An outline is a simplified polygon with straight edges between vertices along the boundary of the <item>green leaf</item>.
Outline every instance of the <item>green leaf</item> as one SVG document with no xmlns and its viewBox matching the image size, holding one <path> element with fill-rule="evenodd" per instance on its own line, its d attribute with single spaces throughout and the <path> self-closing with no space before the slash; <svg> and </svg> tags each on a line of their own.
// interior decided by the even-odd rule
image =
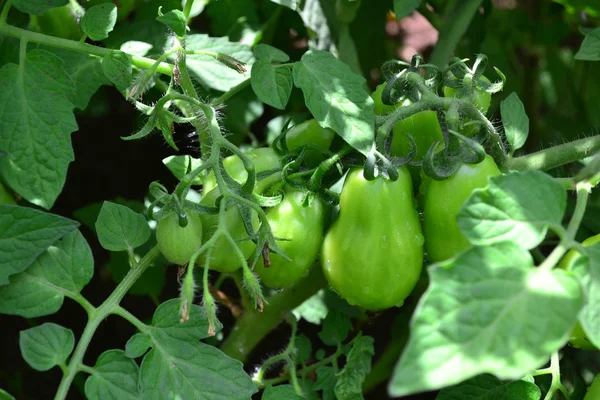
<svg viewBox="0 0 600 400">
<path fill-rule="evenodd" d="M 74 221 L 55 215 L 29 208 L 9 205 L 0 205 L 0 250 L 0 285 L 5 285 L 9 282 L 8 277 L 25 270 L 50 246 L 67 234 L 77 228 L 79 224 Z"/>
<path fill-rule="evenodd" d="M 500 103 L 501 113 L 505 134 L 513 152 L 519 149 L 524 145 L 529 133 L 529 119 L 525 111 L 523 103 L 520 100 L 517 94 L 513 92 L 505 99 Z"/>
<path fill-rule="evenodd" d="M 126 345 L 126 353 L 130 358 L 142 355 L 149 347 L 153 348 L 144 356 L 140 371 L 140 380 L 142 387 L 142 398 L 159 400 L 169 398 L 193 399 L 200 398 L 208 400 L 218 399 L 245 400 L 250 398 L 257 390 L 250 377 L 244 372 L 242 363 L 227 356 L 215 347 L 199 342 L 199 340 L 208 337 L 208 323 L 201 307 L 192 304 L 189 321 L 180 322 L 180 299 L 173 299 L 161 304 L 155 312 L 152 323 L 147 332 L 134 335 Z"/>
<path fill-rule="evenodd" d="M 0 400 L 15 400 L 15 398 L 11 395 L 5 391 L 1 389 L 0 390 Z"/>
<path fill-rule="evenodd" d="M 578 60 L 591 61 L 600 61 L 600 28 L 597 28 L 587 34 L 586 35 L 579 50 L 576 54 L 574 58 Z"/>
<path fill-rule="evenodd" d="M 99 41 L 108 38 L 109 34 L 114 28 L 117 18 L 117 8 L 115 4 L 111 3 L 104 3 L 93 7 L 92 7 L 87 10 L 82 19 L 80 25 L 83 32 L 91 39 L 95 41 Z"/>
<path fill-rule="evenodd" d="M 93 256 L 89 246 L 79 231 L 75 230 L 68 234 L 58 242 L 52 245 L 34 261 L 31 266 L 19 274 L 12 276 L 10 284 L 6 286 L 0 286 L 0 313 L 19 315 L 26 318 L 38 317 L 52 314 L 59 310 L 62 305 L 65 296 L 73 298 L 78 295 L 83 288 L 91 280 L 93 273 Z"/>
<path fill-rule="evenodd" d="M 583 248 L 586 258 L 582 257 L 581 260 L 585 262 L 587 257 L 587 269 L 581 278 L 581 283 L 586 293 L 586 302 L 579 315 L 579 320 L 583 328 L 586 333 L 586 337 L 598 348 L 600 348 L 600 242 L 592 246 Z"/>
<path fill-rule="evenodd" d="M 289 57 L 286 53 L 281 50 L 269 45 L 265 44 L 259 44 L 254 47 L 253 51 L 255 56 L 258 60 L 262 60 L 268 62 L 277 62 L 284 63 L 289 61 Z"/>
<path fill-rule="evenodd" d="M 274 3 L 290 8 L 290 9 L 295 10 L 298 8 L 300 1 L 301 0 L 270 0 Z"/>
<path fill-rule="evenodd" d="M 238 84 L 247 79 L 247 75 L 239 73 L 227 67 L 218 61 L 211 57 L 206 55 L 190 55 L 186 58 L 189 72 L 206 87 L 221 91 L 227 91 Z M 198 50 L 203 50 L 217 52 L 226 54 L 246 64 L 250 64 L 255 60 L 252 52 L 250 46 L 239 43 L 230 42 L 227 38 L 212 38 L 204 34 L 195 34 L 186 36 L 186 49 L 191 51 Z"/>
<path fill-rule="evenodd" d="M 345 341 L 351 329 L 351 325 L 350 318 L 344 313 L 337 311 L 329 311 L 323 323 L 322 330 L 318 335 L 323 342 L 325 344 L 329 346 L 336 346 Z"/>
<path fill-rule="evenodd" d="M 186 34 L 187 22 L 184 13 L 180 10 L 174 9 L 163 15 L 159 15 L 156 20 L 164 24 L 170 28 L 174 33 L 180 37 L 182 37 Z"/>
<path fill-rule="evenodd" d="M 393 4 L 394 6 L 394 11 L 397 20 L 401 19 L 411 14 L 414 10 L 420 6 L 422 0 L 394 0 Z"/>
<path fill-rule="evenodd" d="M 566 207 L 566 190 L 550 176 L 539 171 L 528 171 L 521 173 L 512 173 L 491 178 L 489 185 L 485 188 L 476 190 L 465 203 L 458 215 L 459 228 L 472 244 L 482 245 L 512 240 L 524 248 L 531 249 L 539 245 L 546 235 L 549 226 L 560 226 Z"/>
<path fill-rule="evenodd" d="M 283 67 L 273 66 L 269 61 L 259 60 L 253 64 L 251 71 L 251 82 L 252 88 L 260 100 L 269 105 L 278 109 L 284 110 L 289 99 L 292 89 L 292 73 L 288 67 L 282 66 Z"/>
<path fill-rule="evenodd" d="M 302 318 L 313 324 L 320 325 L 323 320 L 328 316 L 328 308 L 325 302 L 325 291 L 320 289 L 317 293 L 306 300 L 299 306 L 294 309 L 293 312 L 297 319 Z"/>
<path fill-rule="evenodd" d="M 210 1 L 205 13 L 209 18 L 211 22 L 211 31 L 214 36 L 227 36 L 231 42 L 238 42 L 247 44 L 251 44 L 255 42 L 258 32 L 261 27 L 257 9 L 257 2 L 252 0 L 221 0 L 217 1 Z"/>
<path fill-rule="evenodd" d="M 0 158 L 0 169 L 5 180 L 16 192 L 32 203 L 48 209 L 52 207 L 64 184 L 69 163 L 74 160 L 74 156 L 70 138 L 70 133 L 78 129 L 73 113 L 73 104 L 68 99 L 72 97 L 75 85 L 63 67 L 63 61 L 52 53 L 36 49 L 28 52 L 22 65 L 6 64 L 0 71 L 0 107 L 3 111 L 3 116 L 0 120 L 0 149 L 8 155 Z"/>
<path fill-rule="evenodd" d="M 179 181 L 188 173 L 194 170 L 202 165 L 202 160 L 192 157 L 188 155 L 181 155 L 179 156 L 170 156 L 162 160 L 163 163 L 171 172 Z M 202 185 L 202 176 L 196 176 L 191 184 L 196 185 Z"/>
<path fill-rule="evenodd" d="M 195 0 L 190 11 L 190 13 L 189 17 L 192 18 L 196 17 L 201 14 L 204 10 L 205 6 L 209 3 L 210 0 Z M 182 0 L 182 8 L 185 4 L 186 0 Z"/>
<path fill-rule="evenodd" d="M 305 102 L 312 114 L 323 127 L 332 129 L 342 137 L 349 144 L 364 155 L 368 155 L 373 146 L 374 134 L 374 104 L 372 99 L 364 89 L 365 79 L 351 71 L 348 65 L 336 59 L 331 53 L 314 50 L 310 50 L 303 55 L 301 62 L 297 62 L 294 66 L 293 76 L 295 85 L 303 91 L 305 98 Z"/>
<path fill-rule="evenodd" d="M 271 386 L 267 386 L 265 389 L 261 398 L 263 400 L 302 400 L 305 398 L 297 394 L 294 390 L 293 385 L 285 384 L 287 385 Z"/>
<path fill-rule="evenodd" d="M 316 383 L 315 388 L 322 391 L 322 400 L 337 400 L 335 393 L 335 388 L 337 380 L 335 371 L 332 367 L 324 366 L 317 369 L 317 379 Z"/>
<path fill-rule="evenodd" d="M 122 350 L 108 350 L 101 354 L 96 363 L 91 374 L 87 379 L 85 383 L 85 394 L 87 399 L 92 400 L 116 399 L 123 400 L 133 400 L 140 399 L 138 380 L 139 369 L 134 360 L 127 358 Z"/>
<path fill-rule="evenodd" d="M 580 285 L 574 277 L 561 270 L 548 271 L 535 268 L 529 252 L 513 242 L 503 242 L 485 247 L 472 247 L 453 259 L 429 267 L 430 286 L 420 300 L 411 321 L 410 338 L 396 368 L 388 389 L 390 394 L 398 397 L 424 391 L 434 390 L 456 384 L 483 373 L 490 373 L 501 379 L 518 379 L 545 364 L 552 353 L 561 348 L 567 341 L 583 301 Z"/>
<path fill-rule="evenodd" d="M 491 375 L 487 374 L 483 374 L 451 387 L 442 389 L 435 400 L 481 400 L 485 399 L 502 400 L 539 400 L 541 397 L 541 390 L 533 383 L 522 380 L 510 381 L 502 381 Z"/>
<path fill-rule="evenodd" d="M 127 54 L 121 51 L 112 51 L 102 58 L 102 69 L 106 77 L 116 86 L 119 91 L 124 91 L 131 85 L 132 77 L 132 70 L 131 57 Z"/>
<path fill-rule="evenodd" d="M 294 345 L 296 352 L 296 363 L 301 364 L 309 360 L 312 354 L 312 344 L 309 338 L 304 335 L 299 335 L 295 338 Z"/>
<path fill-rule="evenodd" d="M 363 399 L 362 390 L 362 384 L 366 376 L 371 371 L 371 361 L 374 354 L 374 339 L 369 336 L 362 336 L 362 333 L 359 333 L 352 342 L 353 346 L 348 355 L 346 364 L 341 372 L 337 376 L 337 381 L 335 387 L 335 394 L 338 400 L 346 400 Z"/>
<path fill-rule="evenodd" d="M 99 214 L 96 224 L 96 229 L 100 243 L 105 249 L 112 251 L 127 251 L 132 255 L 134 249 L 142 245 L 149 239 L 151 231 L 146 220 L 143 215 L 137 213 L 125 206 L 105 201 Z"/>
<path fill-rule="evenodd" d="M 75 91 L 66 96 L 78 109 L 83 110 L 86 108 L 93 94 L 103 85 L 109 85 L 110 83 L 103 73 L 101 62 L 98 58 L 82 53 L 55 48 L 47 48 L 47 50 L 54 53 L 64 61 L 64 69 L 75 84 Z"/>
<path fill-rule="evenodd" d="M 153 46 L 151 44 L 141 41 L 130 40 L 124 43 L 120 47 L 121 51 L 131 55 L 140 56 L 146 56 Z"/>
<path fill-rule="evenodd" d="M 34 369 L 38 371 L 45 371 L 49 370 L 55 366 L 65 363 L 68 357 L 73 350 L 75 341 L 73 332 L 69 329 L 53 323 L 45 323 L 39 326 L 25 330 L 20 332 L 19 340 L 19 344 L 22 355 L 26 362 Z"/>
<path fill-rule="evenodd" d="M 19 10 L 25 13 L 31 14 L 40 15 L 44 13 L 48 10 L 54 8 L 66 5 L 69 3 L 69 0 L 13 0 L 12 4 Z"/>
</svg>

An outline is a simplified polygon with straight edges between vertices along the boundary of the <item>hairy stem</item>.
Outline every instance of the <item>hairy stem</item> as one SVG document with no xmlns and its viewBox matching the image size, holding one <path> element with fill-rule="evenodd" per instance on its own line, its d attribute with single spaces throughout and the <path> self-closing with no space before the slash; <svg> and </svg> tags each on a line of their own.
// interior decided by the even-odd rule
<svg viewBox="0 0 600 400">
<path fill-rule="evenodd" d="M 49 46 L 103 57 L 108 54 L 113 50 L 71 40 L 59 38 L 26 30 L 9 25 L 0 22 L 0 35 L 5 35 L 21 39 L 22 38 L 32 42 Z M 131 63 L 136 66 L 142 68 L 150 68 L 156 61 L 145 57 L 130 55 Z M 172 75 L 173 65 L 166 63 L 161 63 L 158 67 L 156 71 L 163 74 Z"/>
<path fill-rule="evenodd" d="M 90 313 L 88 321 L 81 337 L 67 367 L 67 372 L 62 379 L 54 400 L 65 400 L 69 390 L 75 376 L 79 370 L 88 347 L 98 327 L 107 316 L 116 312 L 120 312 L 119 303 L 131 287 L 159 255 L 160 251 L 156 246 L 148 252 L 135 268 L 132 268 L 102 305 Z"/>
<path fill-rule="evenodd" d="M 592 155 L 596 152 L 600 151 L 600 135 L 597 135 L 581 139 L 556 146 L 523 156 L 510 159 L 508 159 L 504 165 L 508 169 L 517 171 L 534 170 L 547 170 L 577 161 Z"/>
<path fill-rule="evenodd" d="M 326 287 L 326 282 L 319 265 L 313 265 L 309 274 L 295 285 L 280 292 L 270 297 L 262 313 L 249 309 L 237 320 L 230 334 L 221 346 L 221 350 L 229 356 L 244 362 L 255 347 L 266 335 L 279 325 L 285 312 L 291 311 L 320 289 Z"/>
</svg>

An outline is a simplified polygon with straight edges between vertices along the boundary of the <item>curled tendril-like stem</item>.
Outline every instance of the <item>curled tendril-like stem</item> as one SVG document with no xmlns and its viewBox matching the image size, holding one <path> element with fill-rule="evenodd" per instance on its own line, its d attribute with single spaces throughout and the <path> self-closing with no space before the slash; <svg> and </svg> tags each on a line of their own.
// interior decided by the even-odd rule
<svg viewBox="0 0 600 400">
<path fill-rule="evenodd" d="M 443 83 L 446 86 L 458 89 L 465 87 L 463 81 L 466 75 L 473 75 L 472 87 L 481 90 L 491 93 L 496 93 L 502 90 L 506 81 L 506 76 L 497 68 L 493 66 L 494 70 L 498 75 L 501 81 L 491 82 L 484 78 L 484 72 L 488 65 L 488 57 L 480 53 L 470 69 L 466 63 L 469 59 L 464 59 L 452 58 L 449 64 L 445 69 Z"/>
<path fill-rule="evenodd" d="M 407 81 L 408 72 L 413 72 L 421 75 L 421 71 L 425 71 L 425 75 L 429 74 L 429 77 L 424 78 L 424 82 L 427 87 L 435 90 L 442 81 L 442 72 L 436 65 L 423 63 L 423 58 L 416 54 L 412 59 L 410 64 L 397 60 L 391 60 L 383 64 L 381 68 L 382 75 L 387 83 L 382 93 L 382 102 L 387 105 L 392 105 L 397 103 L 403 98 L 407 98 L 414 102 L 418 101 L 421 95 L 419 91 Z"/>
</svg>

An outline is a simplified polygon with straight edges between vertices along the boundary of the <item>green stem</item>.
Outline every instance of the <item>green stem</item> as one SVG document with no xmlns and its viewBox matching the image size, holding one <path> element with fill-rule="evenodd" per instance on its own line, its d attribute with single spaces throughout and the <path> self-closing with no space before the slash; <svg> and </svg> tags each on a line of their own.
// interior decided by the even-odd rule
<svg viewBox="0 0 600 400">
<path fill-rule="evenodd" d="M 161 253 L 156 245 L 144 257 L 136 268 L 132 268 L 115 289 L 102 305 L 92 311 L 88 318 L 88 322 L 67 367 L 68 373 L 64 375 L 62 379 L 54 400 L 65 400 L 69 390 L 75 376 L 80 369 L 86 351 L 98 327 L 105 318 L 119 308 L 119 303 L 131 287 L 139 278 L 159 255 Z"/>
<path fill-rule="evenodd" d="M 12 26 L 2 22 L 0 17 L 0 35 L 4 35 L 27 40 L 36 43 L 49 46 L 103 57 L 108 54 L 113 50 L 71 40 L 59 38 L 43 34 L 30 31 Z M 141 68 L 150 68 L 156 61 L 145 57 L 144 57 L 130 55 L 132 64 Z M 173 65 L 166 63 L 162 63 L 157 67 L 157 72 L 168 75 L 172 75 Z"/>
<path fill-rule="evenodd" d="M 124 308 L 120 306 L 116 306 L 112 311 L 112 314 L 117 315 L 121 317 L 129 322 L 137 328 L 140 332 L 144 333 L 148 331 L 148 326 Z"/>
<path fill-rule="evenodd" d="M 292 287 L 285 289 L 269 298 L 262 313 L 248 308 L 236 322 L 230 334 L 222 344 L 221 349 L 224 353 L 238 360 L 245 361 L 256 345 L 270 332 L 280 324 L 284 313 L 291 311 L 327 284 L 319 265 L 314 265 L 308 275 Z"/>
<path fill-rule="evenodd" d="M 460 40 L 468 28 L 475 14 L 481 5 L 482 0 L 463 0 L 454 12 L 445 16 L 443 25 L 439 34 L 439 38 L 430 58 L 430 62 L 441 67 L 445 66 L 452 54 L 455 50 Z"/>
<path fill-rule="evenodd" d="M 5 25 L 6 23 L 8 14 L 10 9 L 12 5 L 12 0 L 7 0 L 2 9 L 2 11 L 0 15 L 0 25 Z"/>
<path fill-rule="evenodd" d="M 555 146 L 540 151 L 516 158 L 508 159 L 503 166 L 511 170 L 521 171 L 530 170 L 547 170 L 577 161 L 592 155 L 596 152 L 600 150 L 600 135 L 597 135 L 585 138 Z"/>
<path fill-rule="evenodd" d="M 211 104 L 214 108 L 225 103 L 231 97 L 245 88 L 249 85 L 250 85 L 250 78 L 248 78 L 243 81 L 212 101 Z"/>
</svg>

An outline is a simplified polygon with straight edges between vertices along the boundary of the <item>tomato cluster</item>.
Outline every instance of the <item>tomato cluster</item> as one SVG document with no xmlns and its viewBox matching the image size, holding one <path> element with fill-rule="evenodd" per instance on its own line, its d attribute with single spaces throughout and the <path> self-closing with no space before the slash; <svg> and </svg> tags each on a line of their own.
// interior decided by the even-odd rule
<svg viewBox="0 0 600 400">
<path fill-rule="evenodd" d="M 271 147 L 255 149 L 245 153 L 254 163 L 257 179 L 254 192 L 262 195 L 275 185 L 283 189 L 283 199 L 275 206 L 267 209 L 265 215 L 278 246 L 285 256 L 273 252 L 258 258 L 253 269 L 264 285 L 275 288 L 289 287 L 302 278 L 319 257 L 324 274 L 333 289 L 350 303 L 371 310 L 379 310 L 401 305 L 420 279 L 424 258 L 431 262 L 440 261 L 454 256 L 470 245 L 458 228 L 457 215 L 462 205 L 474 189 L 485 186 L 489 178 L 501 173 L 489 155 L 480 164 L 464 164 L 449 179 L 438 181 L 424 176 L 419 167 L 403 166 L 397 169 L 398 179 L 392 180 L 382 175 L 366 180 L 364 168 L 352 168 L 347 173 L 340 197 L 338 217 L 327 230 L 331 207 L 319 196 L 308 196 L 307 192 L 282 182 L 282 172 L 285 156 L 296 157 L 303 154 L 302 163 L 308 168 L 315 168 L 325 158 L 334 137 L 333 131 L 322 128 L 316 120 L 312 119 L 288 129 Z M 229 274 L 243 265 L 241 253 L 246 261 L 259 253 L 249 235 L 238 204 L 232 202 L 224 208 L 225 215 L 188 214 L 188 226 L 181 228 L 175 215 L 159 222 L 157 233 L 163 254 L 172 262 L 182 264 L 189 262 L 191 255 L 215 234 L 221 222 L 230 237 L 221 236 L 212 243 L 211 251 L 200 256 L 199 263 L 207 262 L 211 269 Z M 416 144 L 416 161 L 421 161 L 432 144 L 444 141 L 435 111 L 422 111 L 401 121 L 394 127 L 390 153 L 402 157 Z M 229 156 L 222 161 L 223 172 L 242 185 L 248 176 L 239 156 Z M 221 194 L 213 171 L 204 179 L 202 206 L 216 206 Z M 384 85 L 379 85 L 373 95 L 376 114 L 386 114 L 411 101 L 406 100 L 394 106 L 383 105 L 381 95 Z M 484 113 L 489 106 L 489 93 L 476 91 L 475 103 Z M 250 222 L 255 232 L 260 226 L 258 215 L 254 212 Z M 444 91 L 447 97 L 457 95 L 461 92 L 448 88 Z M 414 187 L 420 184 L 419 201 L 415 198 Z"/>
</svg>

